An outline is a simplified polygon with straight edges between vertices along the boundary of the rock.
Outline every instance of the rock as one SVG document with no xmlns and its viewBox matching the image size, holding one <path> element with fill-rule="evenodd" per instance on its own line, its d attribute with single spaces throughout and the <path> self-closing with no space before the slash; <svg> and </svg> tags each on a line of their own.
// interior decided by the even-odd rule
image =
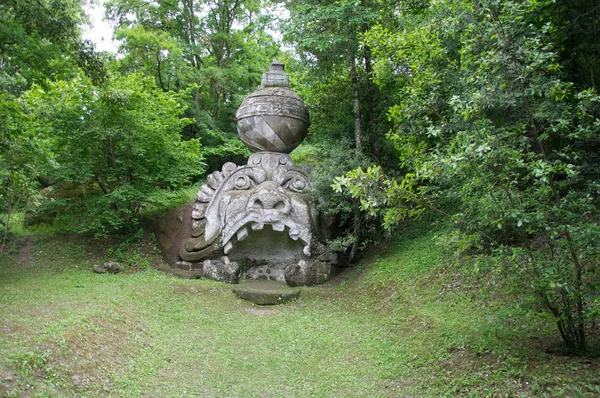
<svg viewBox="0 0 600 398">
<path fill-rule="evenodd" d="M 286 286 L 284 282 L 270 281 L 244 280 L 239 284 L 232 286 L 233 292 L 240 298 L 254 303 L 260 305 L 275 305 L 280 304 L 294 300 L 298 298 L 301 292 L 301 288 L 293 288 Z"/>
<path fill-rule="evenodd" d="M 186 271 L 191 271 L 192 269 L 193 264 L 189 262 L 185 261 L 179 261 L 174 264 L 174 268 Z"/>
<path fill-rule="evenodd" d="M 300 260 L 297 264 L 293 264 L 288 266 L 285 271 L 285 280 L 288 285 L 292 287 L 301 286 L 310 286 L 326 282 L 331 277 L 333 272 L 331 263 L 317 260 L 311 260 L 308 262 L 304 260 Z"/>
<path fill-rule="evenodd" d="M 310 124 L 308 110 L 302 99 L 290 89 L 288 76 L 284 73 L 284 65 L 274 59 L 269 71 L 263 75 L 262 83 L 258 90 L 247 96 L 242 102 L 236 113 L 237 130 L 240 138 L 252 152 L 258 152 L 269 151 L 283 153 L 289 153 L 293 150 L 302 142 L 306 135 Z"/>
<path fill-rule="evenodd" d="M 181 260 L 179 253 L 181 242 L 187 238 L 192 228 L 192 221 L 191 214 L 194 203 L 192 202 L 171 210 L 161 217 L 156 224 L 155 233 L 157 239 L 157 243 L 161 250 L 164 261 L 169 264 L 174 264 Z"/>
<path fill-rule="evenodd" d="M 221 281 L 233 284 L 239 283 L 240 276 L 241 272 L 241 268 L 238 262 L 234 261 L 230 261 L 226 264 L 225 262 L 217 260 L 205 260 L 203 267 L 203 274 L 205 278 Z"/>
<path fill-rule="evenodd" d="M 285 280 L 288 286 L 293 287 L 306 285 L 309 279 L 306 267 L 306 261 L 302 260 L 297 264 L 293 264 L 286 267 L 285 272 Z"/>
<path fill-rule="evenodd" d="M 104 266 L 98 265 L 94 265 L 93 268 L 93 270 L 95 273 L 102 274 L 106 273 L 106 268 Z"/>
<path fill-rule="evenodd" d="M 105 270 L 112 274 L 116 274 L 120 272 L 121 271 L 121 267 L 120 263 L 116 262 L 108 262 L 104 264 L 104 268 L 107 269 Z"/>
</svg>

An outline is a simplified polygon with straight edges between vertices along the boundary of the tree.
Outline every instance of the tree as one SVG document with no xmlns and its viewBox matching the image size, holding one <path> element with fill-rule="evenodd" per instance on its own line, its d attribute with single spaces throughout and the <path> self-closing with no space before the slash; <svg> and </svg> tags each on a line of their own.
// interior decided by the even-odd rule
<svg viewBox="0 0 600 398">
<path fill-rule="evenodd" d="M 89 189 L 84 201 L 72 201 L 66 204 L 72 214 L 80 215 L 79 230 L 104 232 L 122 229 L 135 224 L 140 210 L 152 202 L 152 193 L 162 189 L 173 189 L 189 183 L 190 178 L 202 175 L 204 168 L 198 140 L 182 140 L 178 132 L 192 120 L 181 118 L 184 108 L 173 95 L 157 88 L 153 78 L 131 74 L 126 76 L 112 75 L 109 84 L 103 87 L 95 87 L 84 76 L 67 82 L 61 81 L 51 83 L 46 90 L 36 87 L 28 93 L 29 104 L 39 118 L 47 124 L 53 138 L 56 155 L 56 166 L 52 173 L 53 179 L 59 181 L 90 185 L 96 189 Z"/>
<path fill-rule="evenodd" d="M 32 2 L 17 0 L 7 0 L 0 3 L 0 192 L 0 207 L 7 218 L 0 251 L 4 249 L 8 231 L 8 223 L 15 212 L 20 211 L 39 188 L 39 180 L 48 170 L 52 157 L 45 128 L 30 111 L 21 95 L 33 85 L 44 86 L 54 79 L 70 79 L 83 71 L 97 83 L 105 79 L 104 63 L 90 44 L 82 41 L 80 37 L 80 26 L 85 20 L 81 1 L 71 0 L 67 1 L 37 0 Z"/>
<path fill-rule="evenodd" d="M 73 77 L 81 67 L 94 81 L 99 82 L 105 77 L 102 59 L 95 52 L 91 43 L 82 41 L 80 35 L 80 27 L 86 20 L 81 0 L 67 0 L 63 1 L 47 0 L 26 1 L 20 0 L 5 0 L 0 5 L 0 89 L 16 95 L 30 87 L 34 83 L 42 84 L 48 79 Z"/>
<path fill-rule="evenodd" d="M 114 0 L 107 3 L 107 15 L 117 24 L 117 36 L 125 41 L 121 50 L 126 53 L 121 66 L 121 71 L 139 71 L 156 78 L 159 86 L 165 90 L 184 92 L 189 96 L 188 116 L 196 120 L 196 124 L 188 126 L 184 134 L 189 137 L 202 137 L 204 144 L 211 145 L 225 144 L 235 133 L 234 114 L 244 95 L 259 85 L 261 75 L 278 51 L 278 47 L 266 31 L 269 18 L 266 13 L 261 13 L 260 2 L 254 1 L 227 0 L 209 1 L 201 0 L 142 2 L 131 0 Z"/>
<path fill-rule="evenodd" d="M 285 40 L 295 45 L 295 51 L 306 66 L 311 80 L 308 84 L 312 87 L 306 97 L 309 107 L 314 110 L 312 118 L 318 122 L 312 125 L 310 135 L 314 142 L 320 140 L 323 145 L 327 146 L 327 141 L 340 142 L 348 142 L 351 136 L 356 157 L 360 157 L 364 152 L 372 155 L 381 161 L 382 153 L 379 136 L 384 129 L 385 122 L 378 111 L 382 109 L 383 97 L 372 81 L 371 56 L 369 46 L 361 42 L 362 35 L 388 12 L 393 6 L 383 2 L 362 0 L 326 1 L 300 1 L 291 0 L 283 2 L 291 14 L 284 24 Z M 363 230 L 369 227 L 365 223 L 356 202 L 353 207 L 352 245 L 351 258 L 355 257 L 362 240 L 361 235 Z"/>
<path fill-rule="evenodd" d="M 3 253 L 8 235 L 8 229 L 12 216 L 27 201 L 29 197 L 35 194 L 38 188 L 37 178 L 44 169 L 49 156 L 48 149 L 43 139 L 36 137 L 36 124 L 34 118 L 26 110 L 20 102 L 7 93 L 1 93 L 0 99 L 0 211 L 6 215 L 0 250 L 0 254 Z"/>
<path fill-rule="evenodd" d="M 389 116 L 396 126 L 390 136 L 396 145 L 405 174 L 400 180 L 387 177 L 380 168 L 353 171 L 337 182 L 337 189 L 349 189 L 367 211 L 384 212 L 388 227 L 405 217 L 428 208 L 443 212 L 454 220 L 459 233 L 457 243 L 463 253 L 485 257 L 487 266 L 495 265 L 495 271 L 519 275 L 522 289 L 545 306 L 569 349 L 580 352 L 586 349 L 586 322 L 598 316 L 599 279 L 594 271 L 600 257 L 600 248 L 596 238 L 600 230 L 598 184 L 600 173 L 597 157 L 600 128 L 600 98 L 593 88 L 576 90 L 574 82 L 580 79 L 565 72 L 559 50 L 566 20 L 556 20 L 552 2 L 450 1 L 400 16 L 400 29 L 393 31 L 380 26 L 367 33 L 366 40 L 374 50 L 376 79 L 379 84 L 394 84 L 397 90 L 396 104 L 389 109 Z"/>
</svg>

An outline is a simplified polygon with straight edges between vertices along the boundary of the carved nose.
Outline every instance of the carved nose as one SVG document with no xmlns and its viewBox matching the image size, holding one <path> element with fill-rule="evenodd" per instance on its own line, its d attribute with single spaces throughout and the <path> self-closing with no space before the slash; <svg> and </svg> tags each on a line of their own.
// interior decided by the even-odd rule
<svg viewBox="0 0 600 398">
<path fill-rule="evenodd" d="M 264 196 L 260 198 L 255 198 L 252 207 L 256 209 L 273 210 L 271 209 L 282 210 L 285 208 L 285 204 L 283 200 L 277 196 L 273 196 L 269 195 L 270 196 Z"/>
<path fill-rule="evenodd" d="M 259 186 L 256 193 L 249 198 L 247 205 L 247 209 L 250 210 L 258 211 L 262 210 L 267 212 L 272 211 L 282 214 L 288 214 L 291 210 L 291 202 L 285 193 L 279 191 L 283 191 L 280 185 L 272 181 L 266 181 Z"/>
</svg>

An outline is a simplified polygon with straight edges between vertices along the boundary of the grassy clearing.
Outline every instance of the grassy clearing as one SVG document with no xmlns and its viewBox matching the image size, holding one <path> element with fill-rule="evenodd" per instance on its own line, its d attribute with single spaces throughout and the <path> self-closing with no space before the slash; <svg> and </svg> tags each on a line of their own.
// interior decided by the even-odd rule
<svg viewBox="0 0 600 398">
<path fill-rule="evenodd" d="M 434 244 L 436 234 L 423 229 L 404 233 L 384 251 L 333 283 L 303 290 L 299 301 L 275 307 L 259 307 L 237 299 L 225 283 L 181 280 L 161 272 L 139 259 L 140 250 L 102 249 L 97 242 L 70 236 L 29 238 L 0 260 L 0 396 L 115 396 L 275 397 L 522 396 L 598 396 L 600 392 L 600 369 L 597 359 L 562 357 L 543 352 L 555 342 L 554 329 L 535 313 L 472 285 L 466 285 L 446 263 L 441 249 Z M 132 264 L 123 275 L 97 275 L 89 271 L 90 267 L 117 253 Z"/>
</svg>

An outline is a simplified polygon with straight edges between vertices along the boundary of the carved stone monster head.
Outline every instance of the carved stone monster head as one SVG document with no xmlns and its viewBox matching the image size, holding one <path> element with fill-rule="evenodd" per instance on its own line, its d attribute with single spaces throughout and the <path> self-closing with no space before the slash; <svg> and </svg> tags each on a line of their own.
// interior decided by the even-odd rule
<svg viewBox="0 0 600 398">
<path fill-rule="evenodd" d="M 300 169 L 294 167 L 290 157 L 285 154 L 266 152 L 252 154 L 245 166 L 236 166 L 232 163 L 225 164 L 221 171 L 213 172 L 198 192 L 196 203 L 192 212 L 193 224 L 192 238 L 183 243 L 180 254 L 184 260 L 196 262 L 221 255 L 235 255 L 236 247 L 250 235 L 267 227 L 279 233 L 284 234 L 301 245 L 299 255 L 310 256 L 311 242 L 313 238 L 314 222 L 310 199 L 306 192 L 310 187 L 310 181 Z"/>
<path fill-rule="evenodd" d="M 310 198 L 306 191 L 312 186 L 307 176 L 301 169 L 294 166 L 289 154 L 305 137 L 309 124 L 308 111 L 300 97 L 291 90 L 282 64 L 274 60 L 269 72 L 264 74 L 261 86 L 244 100 L 236 115 L 238 131 L 243 142 L 253 151 L 278 151 L 274 152 L 258 152 L 251 155 L 246 165 L 239 166 L 227 162 L 220 171 L 213 172 L 199 190 L 192 211 L 192 235 L 181 243 L 179 254 L 184 268 L 201 269 L 204 277 L 236 283 L 239 278 L 284 280 L 292 286 L 321 283 L 331 276 L 331 265 L 337 264 L 337 259 L 312 236 L 317 230 Z"/>
</svg>

